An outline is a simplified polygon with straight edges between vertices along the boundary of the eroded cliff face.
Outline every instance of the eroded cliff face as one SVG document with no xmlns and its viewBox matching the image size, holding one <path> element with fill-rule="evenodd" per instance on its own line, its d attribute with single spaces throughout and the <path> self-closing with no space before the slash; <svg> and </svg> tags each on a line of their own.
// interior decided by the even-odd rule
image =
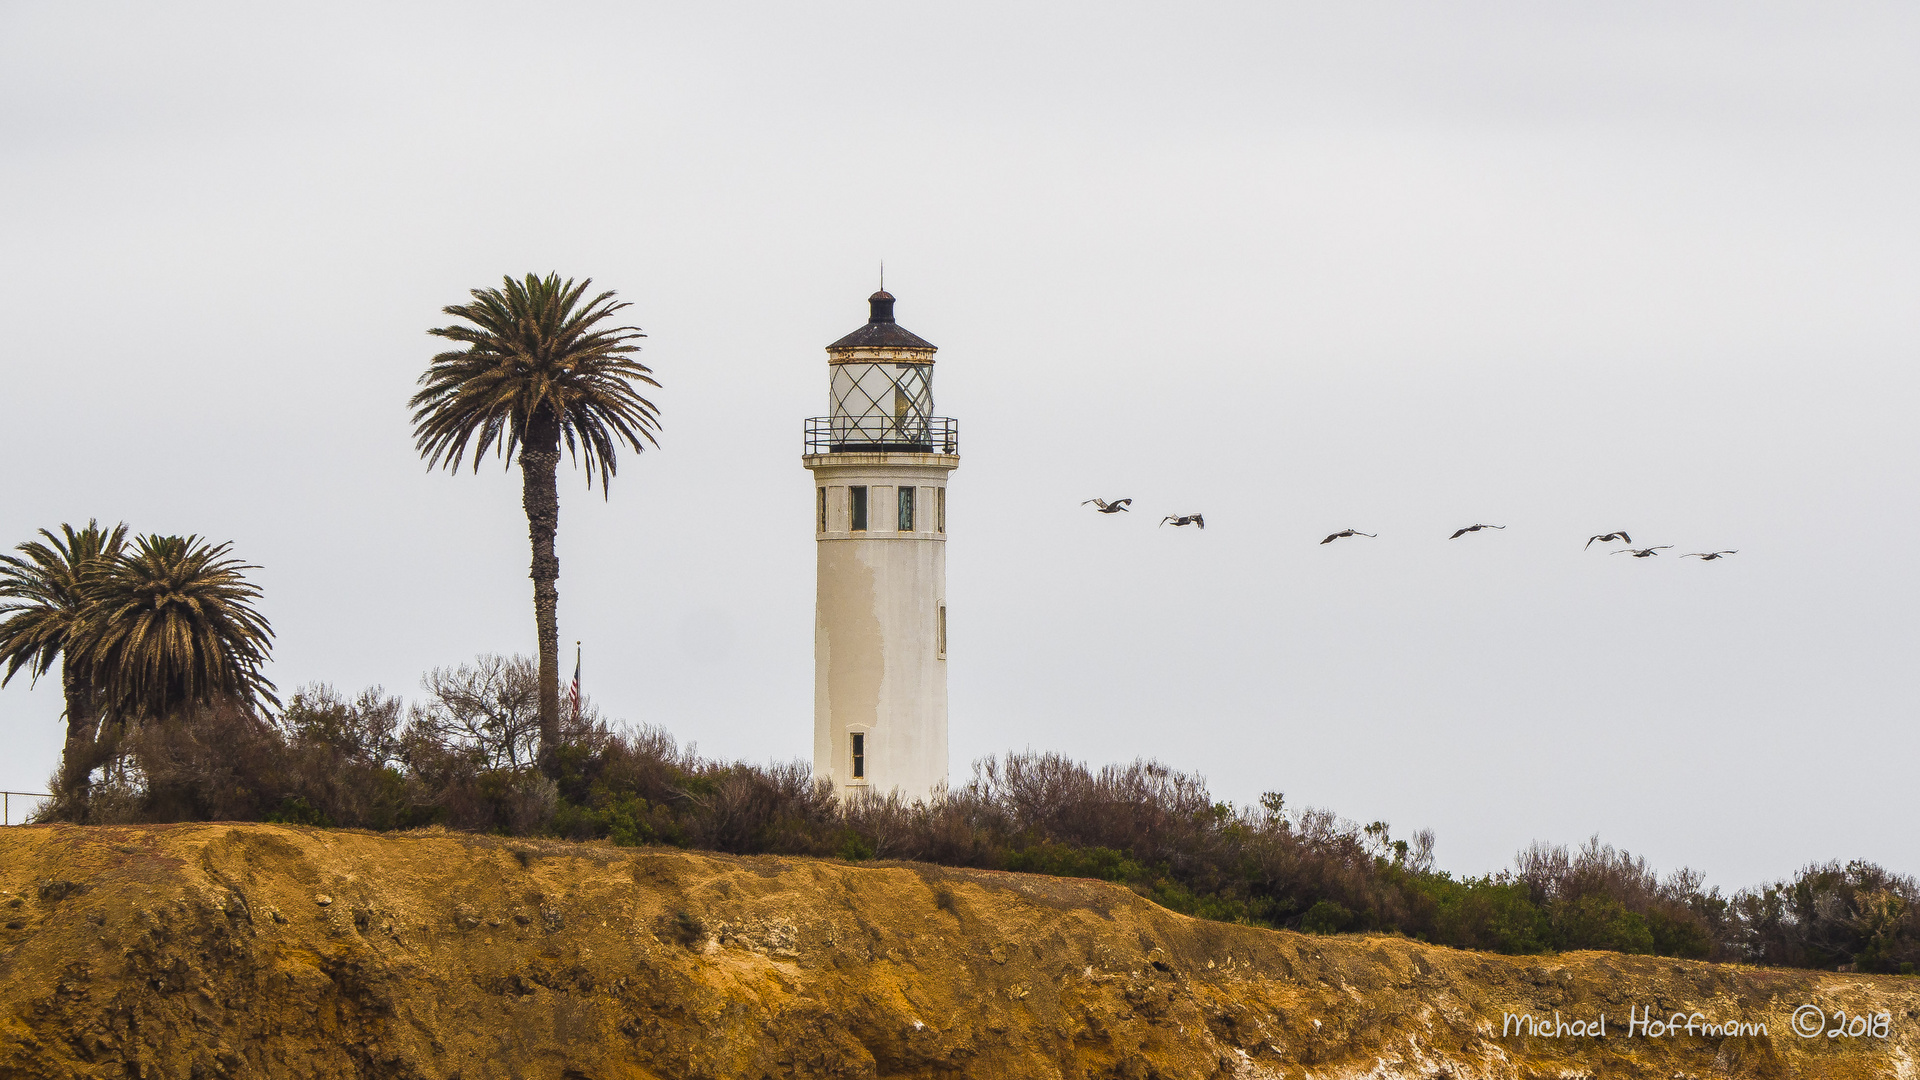
<svg viewBox="0 0 1920 1080">
<path fill-rule="evenodd" d="M 136 828 L 35 827 L 0 829 L 0 1077 L 756 1078 L 761 1077 L 1454 1077 L 1920 1077 L 1920 979 L 1760 970 L 1595 953 L 1524 959 L 1460 952 L 1384 937 L 1314 937 L 1185 919 L 1106 883 L 904 865 L 860 865 L 421 834 L 385 835 L 226 824 Z M 1885 1019 L 1885 1033 L 1801 1038 L 1792 1027 L 1799 1006 Z M 1606 1026 L 1606 1035 L 1514 1034 L 1514 1015 Z M 1694 1033 L 1628 1032 L 1635 1019 L 1697 1015 Z M 1702 1034 L 1705 1024 L 1765 1024 L 1767 1034 Z"/>
</svg>

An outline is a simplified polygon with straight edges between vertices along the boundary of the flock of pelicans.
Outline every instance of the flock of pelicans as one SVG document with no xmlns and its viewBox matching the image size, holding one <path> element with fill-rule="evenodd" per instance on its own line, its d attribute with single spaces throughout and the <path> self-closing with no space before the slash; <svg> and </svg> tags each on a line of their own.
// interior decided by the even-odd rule
<svg viewBox="0 0 1920 1080">
<path fill-rule="evenodd" d="M 1669 549 L 1674 545 L 1659 545 L 1636 549 L 1629 534 L 1623 529 L 1590 537 L 1585 547 L 1590 548 L 1595 543 L 1609 543 L 1617 540 L 1625 544 L 1624 548 L 1613 550 L 1612 554 L 1628 554 L 1635 558 L 1646 558 L 1656 555 L 1660 551 Z M 1130 511 L 1131 498 L 1123 498 L 1111 501 L 1095 498 L 1084 501 L 1081 505 L 1093 505 L 1098 513 L 1111 514 Z M 1170 515 L 1162 519 L 1161 526 L 1171 524 L 1177 527 L 1192 525 L 1204 530 L 1204 516 L 1199 513 L 1182 515 Z M 1326 544 L 1343 538 L 1360 537 L 1376 537 L 1377 535 L 1348 528 L 1327 536 L 1319 543 Z M 1476 524 L 1457 529 L 1448 539 L 1457 539 L 1464 535 L 1486 529 L 1505 529 L 1504 525 Z M 1738 550 L 1717 550 L 1719 551 L 1686 553 L 1679 557 L 1696 557 L 1709 561 L 1736 554 Z"/>
</svg>

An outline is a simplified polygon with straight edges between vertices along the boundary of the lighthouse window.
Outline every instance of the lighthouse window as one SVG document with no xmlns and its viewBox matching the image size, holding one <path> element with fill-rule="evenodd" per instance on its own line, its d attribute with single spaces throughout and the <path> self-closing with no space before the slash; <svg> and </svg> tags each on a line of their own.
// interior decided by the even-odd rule
<svg viewBox="0 0 1920 1080">
<path fill-rule="evenodd" d="M 818 492 L 818 507 L 817 511 L 818 523 L 818 530 L 822 532 L 827 531 L 827 491 L 826 487 L 819 487 Z"/>
<path fill-rule="evenodd" d="M 852 732 L 851 737 L 851 774 L 853 779 L 865 779 L 864 764 L 864 738 L 865 732 Z"/>
<path fill-rule="evenodd" d="M 940 604 L 937 609 L 937 657 L 945 660 L 947 652 L 947 610 L 945 604 Z"/>
<path fill-rule="evenodd" d="M 902 532 L 913 532 L 915 525 L 915 487 L 903 485 L 898 488 L 898 530 Z"/>
<path fill-rule="evenodd" d="M 867 502 L 868 488 L 864 486 L 854 486 L 849 488 L 851 503 L 851 531 L 866 531 L 868 526 L 867 521 Z"/>
<path fill-rule="evenodd" d="M 944 487 L 934 489 L 935 514 L 936 518 L 936 531 L 942 534 L 946 532 L 946 503 Z"/>
</svg>

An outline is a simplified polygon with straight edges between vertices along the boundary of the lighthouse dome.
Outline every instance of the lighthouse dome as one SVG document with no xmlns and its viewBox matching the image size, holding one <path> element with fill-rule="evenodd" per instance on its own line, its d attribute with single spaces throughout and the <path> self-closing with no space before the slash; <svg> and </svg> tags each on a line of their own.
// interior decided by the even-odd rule
<svg viewBox="0 0 1920 1080">
<path fill-rule="evenodd" d="M 867 324 L 826 347 L 831 351 L 858 349 L 901 349 L 935 351 L 936 347 L 898 324 L 894 317 L 895 297 L 882 289 L 869 297 L 870 319 Z"/>
</svg>

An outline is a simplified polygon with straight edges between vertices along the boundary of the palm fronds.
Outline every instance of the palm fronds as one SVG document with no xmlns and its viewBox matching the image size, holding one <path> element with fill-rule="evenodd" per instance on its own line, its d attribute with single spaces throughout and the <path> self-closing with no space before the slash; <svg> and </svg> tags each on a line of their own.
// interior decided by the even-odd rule
<svg viewBox="0 0 1920 1080">
<path fill-rule="evenodd" d="M 82 530 L 62 523 L 60 537 L 45 529 L 38 530 L 46 542 L 30 541 L 16 546 L 20 556 L 0 555 L 0 617 L 0 662 L 7 666 L 0 679 L 2 687 L 24 668 L 36 682 L 66 652 L 78 629 L 86 602 L 85 579 L 103 561 L 118 555 L 123 548 L 128 527 L 123 523 L 107 531 L 92 519 Z M 67 665 L 75 665 L 76 659 L 68 654 Z"/>
<path fill-rule="evenodd" d="M 87 601 L 74 649 L 98 675 L 108 709 L 127 717 L 165 718 L 181 705 L 227 699 L 251 702 L 259 698 L 277 706 L 272 683 L 260 672 L 271 646 L 272 632 L 268 621 L 251 606 L 261 593 L 242 573 L 253 568 L 227 556 L 231 544 L 211 545 L 198 537 L 142 536 L 133 547 L 99 563 L 86 580 Z"/>
<path fill-rule="evenodd" d="M 657 409 L 635 389 L 637 384 L 658 386 L 648 367 L 631 358 L 643 333 L 637 327 L 601 325 L 630 304 L 614 301 L 610 290 L 582 302 L 591 281 L 529 275 L 522 280 L 505 277 L 502 289 L 472 289 L 473 303 L 448 306 L 442 310 L 471 324 L 432 328 L 429 333 L 466 346 L 434 356 L 411 401 L 417 448 L 431 468 L 457 470 L 471 448 L 475 470 L 490 447 L 511 466 L 517 450 L 552 451 L 563 441 L 569 454 L 585 462 L 589 487 L 598 471 L 603 491 L 617 468 L 617 445 L 624 443 L 637 453 L 656 441 Z"/>
</svg>

